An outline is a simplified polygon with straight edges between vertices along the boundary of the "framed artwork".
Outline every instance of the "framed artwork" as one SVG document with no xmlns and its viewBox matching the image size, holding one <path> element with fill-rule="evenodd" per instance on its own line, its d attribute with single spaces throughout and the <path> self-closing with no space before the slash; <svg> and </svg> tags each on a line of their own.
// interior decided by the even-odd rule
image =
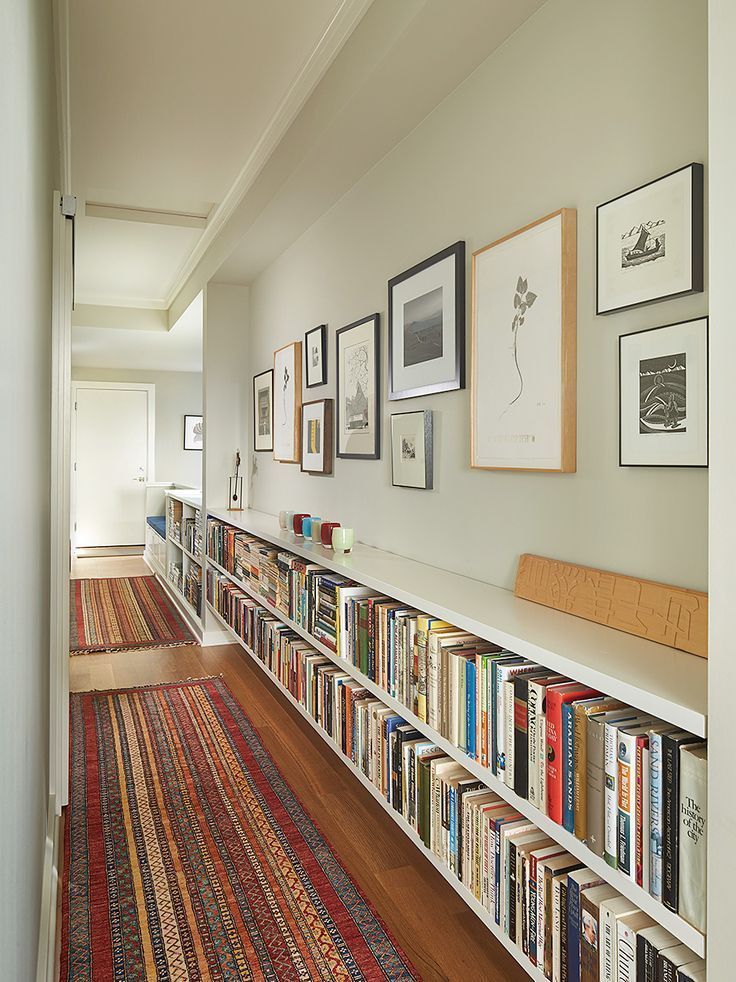
<svg viewBox="0 0 736 982">
<path fill-rule="evenodd" d="M 620 446 L 620 466 L 706 467 L 708 463 L 708 319 L 704 317 L 621 336 L 619 340 Z"/>
<path fill-rule="evenodd" d="M 313 474 L 331 474 L 333 469 L 333 399 L 323 399 L 304 403 L 302 407 L 302 442 L 301 471 Z"/>
<path fill-rule="evenodd" d="M 204 432 L 202 415 L 184 415 L 183 449 L 203 451 L 203 442 Z"/>
<path fill-rule="evenodd" d="M 253 407 L 254 429 L 254 451 L 273 451 L 273 389 L 274 369 L 269 369 L 253 377 Z"/>
<path fill-rule="evenodd" d="M 392 486 L 432 490 L 433 485 L 433 413 L 429 410 L 391 414 L 391 418 Z"/>
<path fill-rule="evenodd" d="M 380 319 L 377 313 L 339 329 L 336 334 L 337 389 L 337 457 L 374 460 L 380 457 Z"/>
<path fill-rule="evenodd" d="M 694 163 L 598 206 L 597 211 L 597 314 L 603 314 L 703 291 L 703 192 L 704 170 L 702 164 Z"/>
<path fill-rule="evenodd" d="M 396 400 L 434 393 L 465 388 L 465 243 L 460 241 L 389 280 L 388 287 L 389 335 L 389 400 Z"/>
<path fill-rule="evenodd" d="M 576 210 L 562 209 L 492 243 L 472 255 L 472 287 L 471 466 L 476 468 L 568 472 L 576 470 Z"/>
<path fill-rule="evenodd" d="M 326 325 L 321 325 L 305 333 L 304 351 L 305 359 L 306 387 L 311 388 L 324 385 L 327 381 L 327 360 Z"/>
<path fill-rule="evenodd" d="M 301 342 L 292 342 L 276 350 L 274 354 L 273 433 L 273 455 L 275 460 L 287 463 L 300 463 L 300 437 L 302 376 Z"/>
</svg>

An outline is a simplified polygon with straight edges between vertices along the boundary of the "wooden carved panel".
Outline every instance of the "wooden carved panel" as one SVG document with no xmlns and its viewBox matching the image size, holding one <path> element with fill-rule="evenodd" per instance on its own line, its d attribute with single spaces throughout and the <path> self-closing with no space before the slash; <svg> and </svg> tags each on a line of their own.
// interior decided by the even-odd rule
<svg viewBox="0 0 736 982">
<path fill-rule="evenodd" d="M 520 555 L 515 591 L 516 596 L 703 657 L 707 657 L 708 594 L 529 554 Z"/>
</svg>

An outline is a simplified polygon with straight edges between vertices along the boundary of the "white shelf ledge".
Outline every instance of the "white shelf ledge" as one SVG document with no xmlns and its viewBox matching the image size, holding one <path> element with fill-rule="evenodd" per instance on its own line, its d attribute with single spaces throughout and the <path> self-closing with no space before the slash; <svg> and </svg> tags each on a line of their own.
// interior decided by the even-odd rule
<svg viewBox="0 0 736 982">
<path fill-rule="evenodd" d="M 185 489 L 173 489 L 166 492 L 167 496 L 175 499 L 194 508 L 201 508 L 202 502 L 202 491 L 194 489 L 187 490 Z"/>
</svg>

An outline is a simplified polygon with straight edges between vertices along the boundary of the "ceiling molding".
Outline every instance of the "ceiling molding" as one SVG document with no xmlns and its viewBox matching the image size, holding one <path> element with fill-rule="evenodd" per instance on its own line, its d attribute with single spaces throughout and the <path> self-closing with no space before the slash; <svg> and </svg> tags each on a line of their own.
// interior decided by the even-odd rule
<svg viewBox="0 0 736 982">
<path fill-rule="evenodd" d="M 75 293 L 75 306 L 92 306 L 103 307 L 136 308 L 151 310 L 168 310 L 169 304 L 166 299 L 135 298 L 129 297 L 117 297 L 113 295 L 100 295 Z"/>
<path fill-rule="evenodd" d="M 210 217 L 204 232 L 179 272 L 170 290 L 165 306 L 170 307 L 202 258 L 237 208 L 321 79 L 374 0 L 343 0 L 311 54 L 298 73 L 262 135 L 227 193 Z"/>
<path fill-rule="evenodd" d="M 70 23 L 69 0 L 53 0 L 53 16 L 56 84 L 57 94 L 57 124 L 59 151 L 59 189 L 62 194 L 72 194 L 71 163 L 72 148 L 71 127 L 70 61 Z"/>
<path fill-rule="evenodd" d="M 77 327 L 85 327 L 167 332 L 169 328 L 167 312 L 163 309 L 89 304 L 77 303 L 72 314 L 72 326 Z"/>
<path fill-rule="evenodd" d="M 178 212 L 163 210 L 156 210 L 90 201 L 86 201 L 85 206 L 85 214 L 89 217 L 102 219 L 191 228 L 206 228 L 208 215 L 189 212 Z"/>
</svg>

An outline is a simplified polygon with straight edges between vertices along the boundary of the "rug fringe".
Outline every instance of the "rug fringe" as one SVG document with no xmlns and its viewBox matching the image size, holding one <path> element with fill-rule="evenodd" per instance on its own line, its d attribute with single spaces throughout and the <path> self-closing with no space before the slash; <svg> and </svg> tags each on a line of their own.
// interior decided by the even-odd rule
<svg viewBox="0 0 736 982">
<path fill-rule="evenodd" d="M 75 690 L 70 692 L 70 698 L 72 697 L 96 694 L 121 693 L 130 692 L 148 689 L 157 689 L 187 685 L 220 679 L 224 680 L 223 672 L 215 675 L 209 675 L 198 677 L 188 677 L 184 679 L 165 682 L 154 682 L 137 685 L 129 685 L 118 688 L 88 689 L 90 690 Z"/>
</svg>

